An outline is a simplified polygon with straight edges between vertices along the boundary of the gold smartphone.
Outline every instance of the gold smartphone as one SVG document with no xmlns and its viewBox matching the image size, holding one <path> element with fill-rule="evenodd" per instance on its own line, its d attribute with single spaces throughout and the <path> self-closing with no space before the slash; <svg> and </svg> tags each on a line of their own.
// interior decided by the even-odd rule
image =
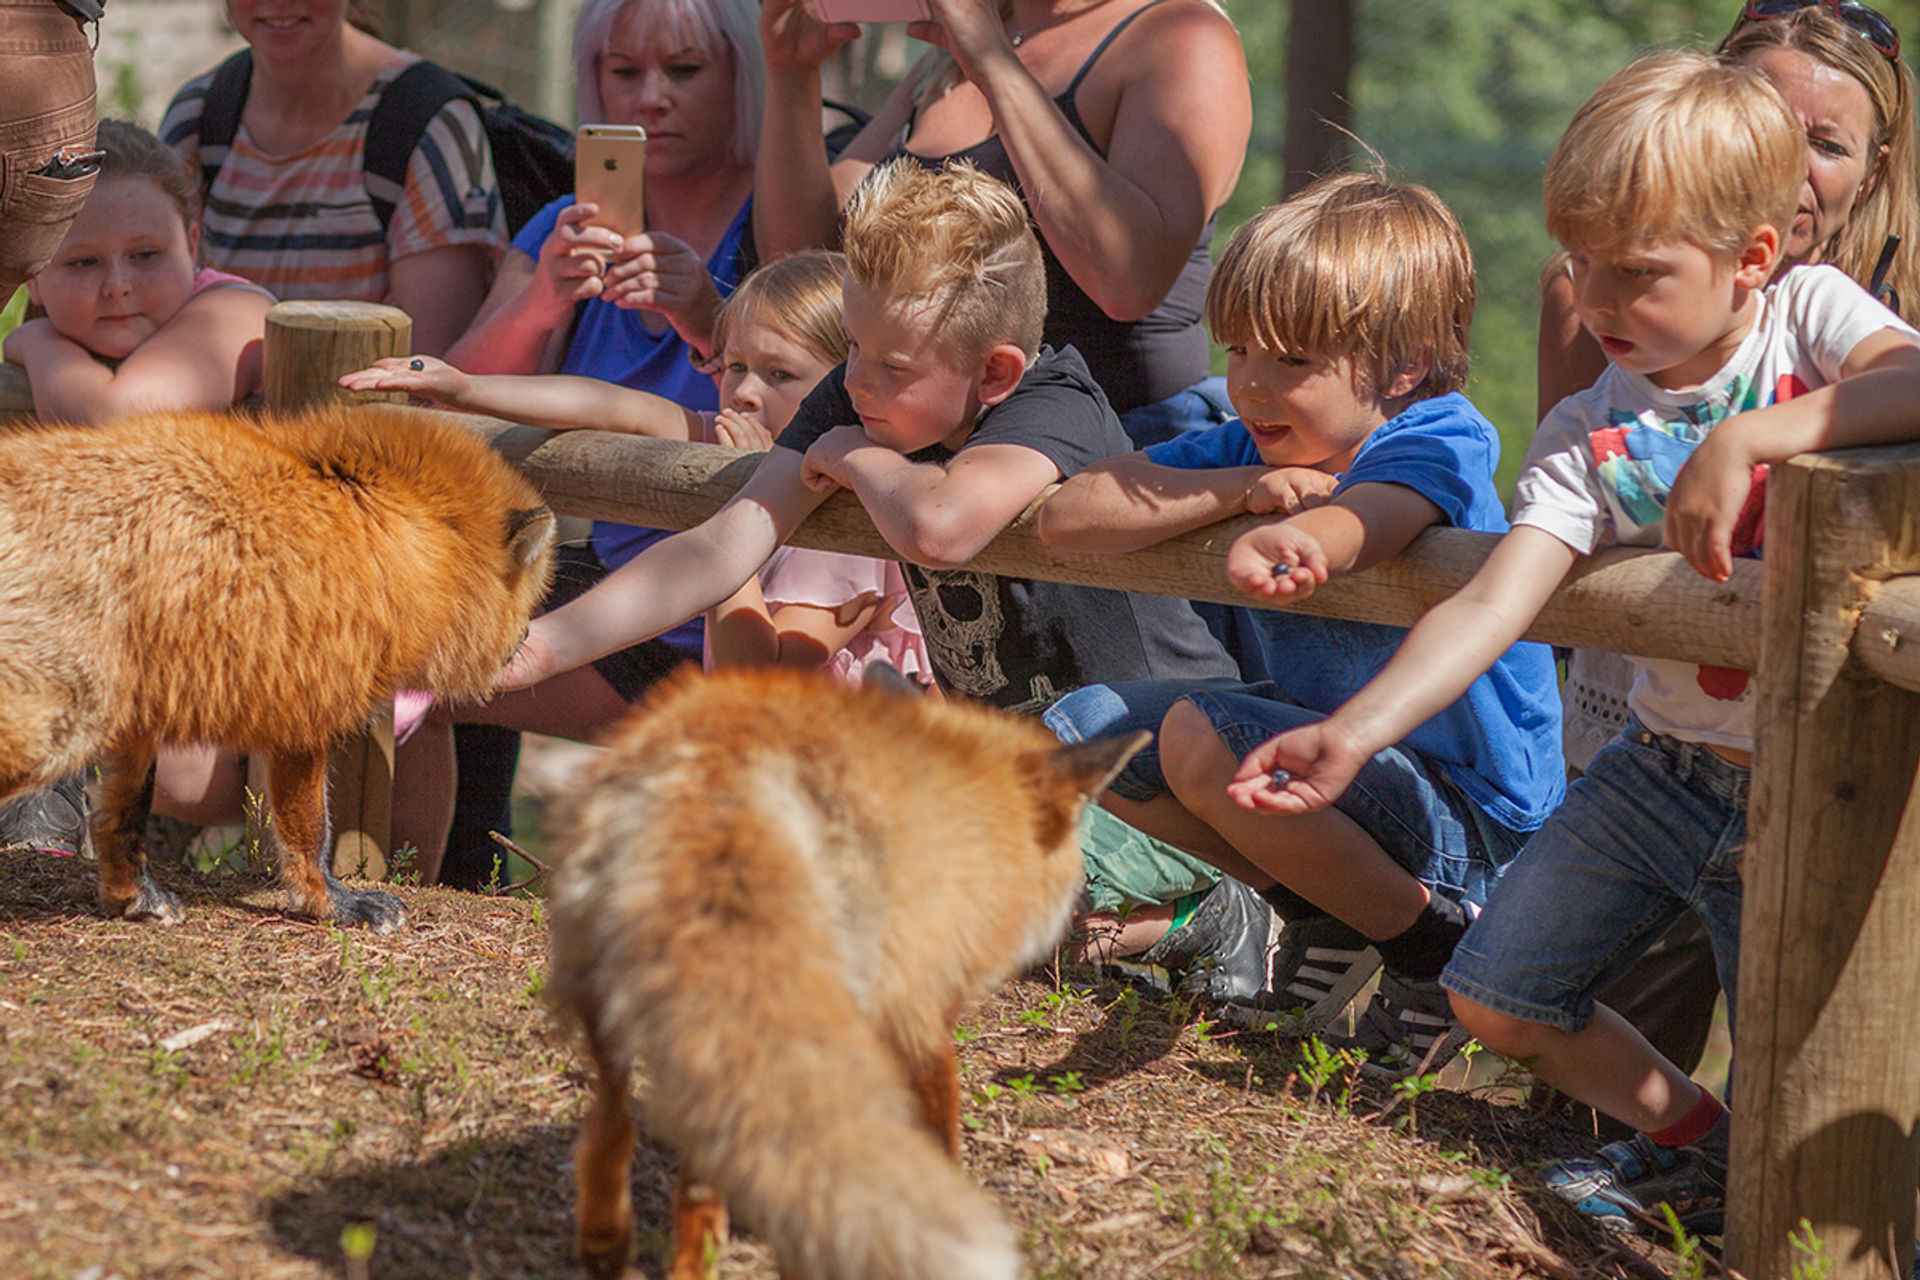
<svg viewBox="0 0 1920 1280">
<path fill-rule="evenodd" d="M 816 16 L 825 23 L 865 23 L 888 22 L 904 23 L 931 20 L 931 12 L 924 0 L 812 0 Z"/>
<path fill-rule="evenodd" d="M 638 125 L 588 124 L 579 127 L 576 139 L 575 174 L 575 201 L 599 206 L 592 225 L 605 227 L 626 236 L 644 231 L 643 179 L 646 145 L 646 132 Z"/>
</svg>

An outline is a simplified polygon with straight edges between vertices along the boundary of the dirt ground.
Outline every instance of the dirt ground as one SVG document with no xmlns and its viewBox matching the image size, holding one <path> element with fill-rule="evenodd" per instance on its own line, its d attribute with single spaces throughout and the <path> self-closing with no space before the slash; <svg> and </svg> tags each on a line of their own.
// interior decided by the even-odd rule
<svg viewBox="0 0 1920 1280">
<path fill-rule="evenodd" d="M 99 918 L 91 865 L 77 859 L 8 853 L 0 863 L 0 1255 L 6 1276 L 29 1280 L 132 1280 L 150 1277 L 317 1278 L 570 1276 L 570 1143 L 586 1094 L 573 1046 L 550 1027 L 541 1001 L 546 943 L 542 902 L 401 887 L 412 925 L 385 939 L 290 918 L 264 867 L 211 875 L 163 870 L 188 904 L 188 921 L 172 929 Z M 1034 1277 L 1630 1277 L 1672 1271 L 1673 1255 L 1646 1244 L 1624 1245 L 1575 1221 L 1537 1182 L 1537 1163 L 1586 1141 L 1571 1125 L 1531 1115 L 1516 1085 L 1483 1060 L 1472 1076 L 1482 1084 L 1383 1091 L 1356 1079 L 1350 1063 L 1278 1034 L 1231 1034 L 1180 1003 L 1069 967 L 1034 973 L 1002 990 L 959 1028 L 969 1167 L 1017 1220 Z M 643 1144 L 636 1166 L 640 1274 L 659 1274 L 672 1155 Z M 738 1240 L 722 1260 L 726 1277 L 772 1276 L 764 1251 Z"/>
</svg>

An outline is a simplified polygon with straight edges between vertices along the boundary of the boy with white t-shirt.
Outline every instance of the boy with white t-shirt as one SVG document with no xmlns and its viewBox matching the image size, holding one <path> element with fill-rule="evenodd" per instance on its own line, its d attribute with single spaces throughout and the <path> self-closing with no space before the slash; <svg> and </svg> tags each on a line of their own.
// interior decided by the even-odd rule
<svg viewBox="0 0 1920 1280">
<path fill-rule="evenodd" d="M 1528 627 L 1578 557 L 1608 543 L 1673 547 L 1704 575 L 1724 582 L 1734 554 L 1757 552 L 1765 465 L 1802 452 L 1913 438 L 1912 404 L 1920 393 L 1920 336 L 1833 267 L 1797 267 L 1770 284 L 1805 175 L 1804 141 L 1793 118 L 1764 78 L 1701 55 L 1668 52 L 1643 59 L 1611 78 L 1575 117 L 1547 169 L 1547 227 L 1572 252 L 1576 310 L 1612 362 L 1593 387 L 1558 404 L 1538 430 L 1517 488 L 1511 529 L 1465 588 L 1427 613 L 1380 675 L 1323 722 L 1275 737 L 1247 755 L 1229 791 L 1248 809 L 1304 813 L 1338 797 L 1362 760 L 1449 701 Z M 1718 1231 L 1725 1200 L 1727 1118 L 1721 1102 L 1660 1055 L 1624 1020 L 1593 999 L 1689 906 L 1706 924 L 1729 996 L 1737 976 L 1740 876 L 1754 726 L 1748 672 L 1636 658 L 1629 728 L 1602 751 L 1518 857 L 1442 975 L 1459 1021 L 1496 1052 L 1529 1063 L 1538 1077 L 1638 1130 L 1633 1137 L 1547 1169 L 1550 1186 L 1607 1226 L 1634 1231 L 1664 1204 L 1692 1231 Z M 1292 774 L 1283 789 L 1270 786 L 1276 769 Z"/>
</svg>

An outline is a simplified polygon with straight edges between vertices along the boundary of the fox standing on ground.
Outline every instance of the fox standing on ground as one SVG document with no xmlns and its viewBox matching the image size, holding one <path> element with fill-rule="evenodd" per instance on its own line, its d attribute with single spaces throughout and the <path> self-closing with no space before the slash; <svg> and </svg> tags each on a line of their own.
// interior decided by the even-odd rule
<svg viewBox="0 0 1920 1280">
<path fill-rule="evenodd" d="M 0 433 L 0 801 L 99 761 L 109 763 L 105 799 L 94 819 L 103 907 L 110 913 L 177 922 L 181 903 L 149 878 L 143 841 L 156 745 L 207 742 L 265 754 L 272 833 L 280 847 L 281 875 L 298 911 L 385 931 L 404 922 L 400 902 L 387 892 L 346 890 L 327 870 L 327 749 L 402 685 L 454 697 L 484 697 L 548 583 L 554 520 L 534 488 L 479 439 L 451 422 L 399 408 L 352 407 L 258 421 L 217 413 L 165 412 L 94 427 L 25 427 Z"/>
<path fill-rule="evenodd" d="M 951 1029 L 963 1006 L 1047 952 L 1064 930 L 1080 886 L 1079 813 L 1147 734 L 1063 747 L 1039 725 L 978 706 L 918 699 L 874 687 L 850 690 L 813 675 L 768 669 L 674 678 L 630 717 L 566 808 L 555 847 L 565 851 L 554 873 L 551 999 L 584 1027 L 598 1078 L 575 1155 L 579 1249 L 591 1275 L 622 1275 L 631 1245 L 629 1074 L 636 1057 L 649 1065 L 648 1125 L 681 1153 L 672 1280 L 708 1275 L 731 1208 L 773 1248 L 784 1275 L 819 1280 L 1017 1277 L 1021 1257 L 1006 1223 L 959 1169 L 959 1098 Z"/>
</svg>

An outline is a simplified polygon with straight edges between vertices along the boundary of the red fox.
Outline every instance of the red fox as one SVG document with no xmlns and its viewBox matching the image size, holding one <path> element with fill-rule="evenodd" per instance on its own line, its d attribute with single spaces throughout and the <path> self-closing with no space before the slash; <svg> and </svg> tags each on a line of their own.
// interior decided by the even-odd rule
<svg viewBox="0 0 1920 1280">
<path fill-rule="evenodd" d="M 0 434 L 0 799 L 105 761 L 105 798 L 93 820 L 103 907 L 112 914 L 178 921 L 180 901 L 149 878 L 143 841 L 156 745 L 207 742 L 266 755 L 270 818 L 284 883 L 300 912 L 390 930 L 405 919 L 393 894 L 345 890 L 327 869 L 326 760 L 330 743 L 358 727 L 399 686 L 455 697 L 481 697 L 518 641 L 549 579 L 554 520 L 535 489 L 482 441 L 447 418 L 368 405 L 256 420 L 211 413 L 159 413 L 95 427 L 20 427 Z"/>
<path fill-rule="evenodd" d="M 785 1275 L 821 1280 L 1017 1277 L 1022 1261 L 1008 1225 L 956 1165 L 961 1132 L 952 1027 L 963 1006 L 1047 952 L 1065 929 L 1080 885 L 1079 814 L 1149 735 L 1063 746 L 1037 724 L 975 705 L 928 700 L 774 668 L 671 679 L 618 729 L 609 749 L 562 808 L 553 881 L 550 998 L 585 1030 L 597 1085 L 576 1146 L 577 1234 L 582 1261 L 593 1276 L 622 1275 L 631 1245 L 629 1071 L 637 1058 L 648 1065 L 647 1124 L 681 1153 L 671 1280 L 706 1276 L 724 1238 L 729 1207 L 773 1248 Z"/>
</svg>

